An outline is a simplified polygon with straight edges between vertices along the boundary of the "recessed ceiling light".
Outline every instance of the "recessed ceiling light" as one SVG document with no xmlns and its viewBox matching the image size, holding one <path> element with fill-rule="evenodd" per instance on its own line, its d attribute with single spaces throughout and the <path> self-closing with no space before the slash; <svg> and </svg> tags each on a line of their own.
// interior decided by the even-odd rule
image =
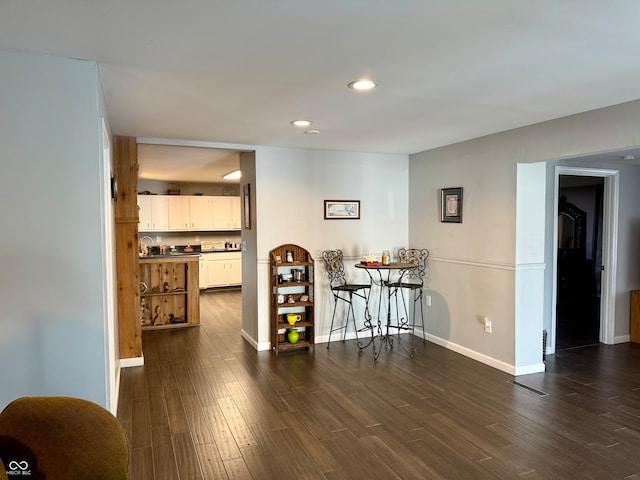
<svg viewBox="0 0 640 480">
<path fill-rule="evenodd" d="M 304 133 L 308 135 L 315 135 L 320 134 L 320 131 L 318 130 L 308 130 L 304 132 Z"/>
<path fill-rule="evenodd" d="M 306 127 L 310 126 L 313 122 L 312 121 L 304 120 L 296 120 L 291 122 L 289 122 L 293 125 L 299 127 Z"/>
<path fill-rule="evenodd" d="M 348 84 L 348 87 L 355 90 L 367 90 L 375 88 L 378 84 L 376 81 L 370 80 L 357 80 L 359 81 L 354 81 Z"/>
<path fill-rule="evenodd" d="M 237 179 L 241 178 L 241 170 L 235 170 L 223 176 L 222 178 L 225 179 L 229 180 L 230 179 Z"/>
</svg>

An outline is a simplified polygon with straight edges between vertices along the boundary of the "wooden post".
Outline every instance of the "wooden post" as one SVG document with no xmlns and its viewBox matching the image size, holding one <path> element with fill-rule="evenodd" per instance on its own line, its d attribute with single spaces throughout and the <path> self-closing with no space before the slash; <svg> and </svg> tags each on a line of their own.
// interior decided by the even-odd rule
<svg viewBox="0 0 640 480">
<path fill-rule="evenodd" d="M 137 143 L 135 137 L 114 136 L 114 161 L 118 192 L 115 208 L 116 249 L 118 300 L 119 346 L 121 359 L 142 357 L 142 343 L 140 313 L 138 234 L 138 209 L 137 202 L 138 168 Z"/>
<path fill-rule="evenodd" d="M 640 343 L 640 290 L 631 291 L 630 318 L 630 341 L 636 343 Z"/>
</svg>

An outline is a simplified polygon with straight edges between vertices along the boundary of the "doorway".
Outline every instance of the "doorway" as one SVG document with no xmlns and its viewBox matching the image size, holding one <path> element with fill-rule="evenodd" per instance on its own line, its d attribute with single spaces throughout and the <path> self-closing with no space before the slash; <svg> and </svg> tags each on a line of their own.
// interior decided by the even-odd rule
<svg viewBox="0 0 640 480">
<path fill-rule="evenodd" d="M 558 183 L 558 203 L 557 284 L 556 311 L 556 350 L 560 350 L 596 344 L 600 342 L 602 250 L 602 235 L 604 179 L 600 177 L 560 175 Z"/>
<path fill-rule="evenodd" d="M 556 349 L 566 349 L 600 342 L 610 344 L 614 343 L 615 306 L 614 301 L 617 253 L 619 171 L 591 168 L 557 166 L 555 170 L 555 193 L 554 202 L 556 217 L 554 224 L 553 273 L 553 306 L 549 347 L 546 353 L 554 353 Z M 571 204 L 568 195 L 574 187 L 573 200 L 581 205 Z M 562 217 L 563 210 L 570 218 Z M 571 248 L 569 254 L 563 249 Z"/>
</svg>

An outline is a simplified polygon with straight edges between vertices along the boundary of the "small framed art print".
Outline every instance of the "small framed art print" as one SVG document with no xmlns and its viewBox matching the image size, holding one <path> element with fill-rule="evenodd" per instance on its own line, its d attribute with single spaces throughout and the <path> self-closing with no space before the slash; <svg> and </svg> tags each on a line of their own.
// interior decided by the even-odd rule
<svg viewBox="0 0 640 480">
<path fill-rule="evenodd" d="M 441 222 L 458 223 L 462 223 L 463 187 L 456 187 L 454 188 L 443 188 L 441 191 Z"/>
</svg>

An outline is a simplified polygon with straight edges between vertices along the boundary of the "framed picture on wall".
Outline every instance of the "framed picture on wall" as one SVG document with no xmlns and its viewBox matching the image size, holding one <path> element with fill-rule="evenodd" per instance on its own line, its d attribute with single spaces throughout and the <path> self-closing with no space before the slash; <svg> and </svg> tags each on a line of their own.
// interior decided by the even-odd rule
<svg viewBox="0 0 640 480">
<path fill-rule="evenodd" d="M 324 200 L 324 219 L 360 219 L 360 201 L 352 200 Z"/>
<path fill-rule="evenodd" d="M 463 187 L 456 187 L 454 188 L 445 188 L 441 189 L 441 222 L 458 223 L 462 223 L 462 210 L 463 202 L 462 204 Z"/>
<path fill-rule="evenodd" d="M 243 185 L 243 202 L 244 224 L 244 229 L 249 230 L 251 229 L 251 212 L 250 189 L 250 184 Z"/>
</svg>

